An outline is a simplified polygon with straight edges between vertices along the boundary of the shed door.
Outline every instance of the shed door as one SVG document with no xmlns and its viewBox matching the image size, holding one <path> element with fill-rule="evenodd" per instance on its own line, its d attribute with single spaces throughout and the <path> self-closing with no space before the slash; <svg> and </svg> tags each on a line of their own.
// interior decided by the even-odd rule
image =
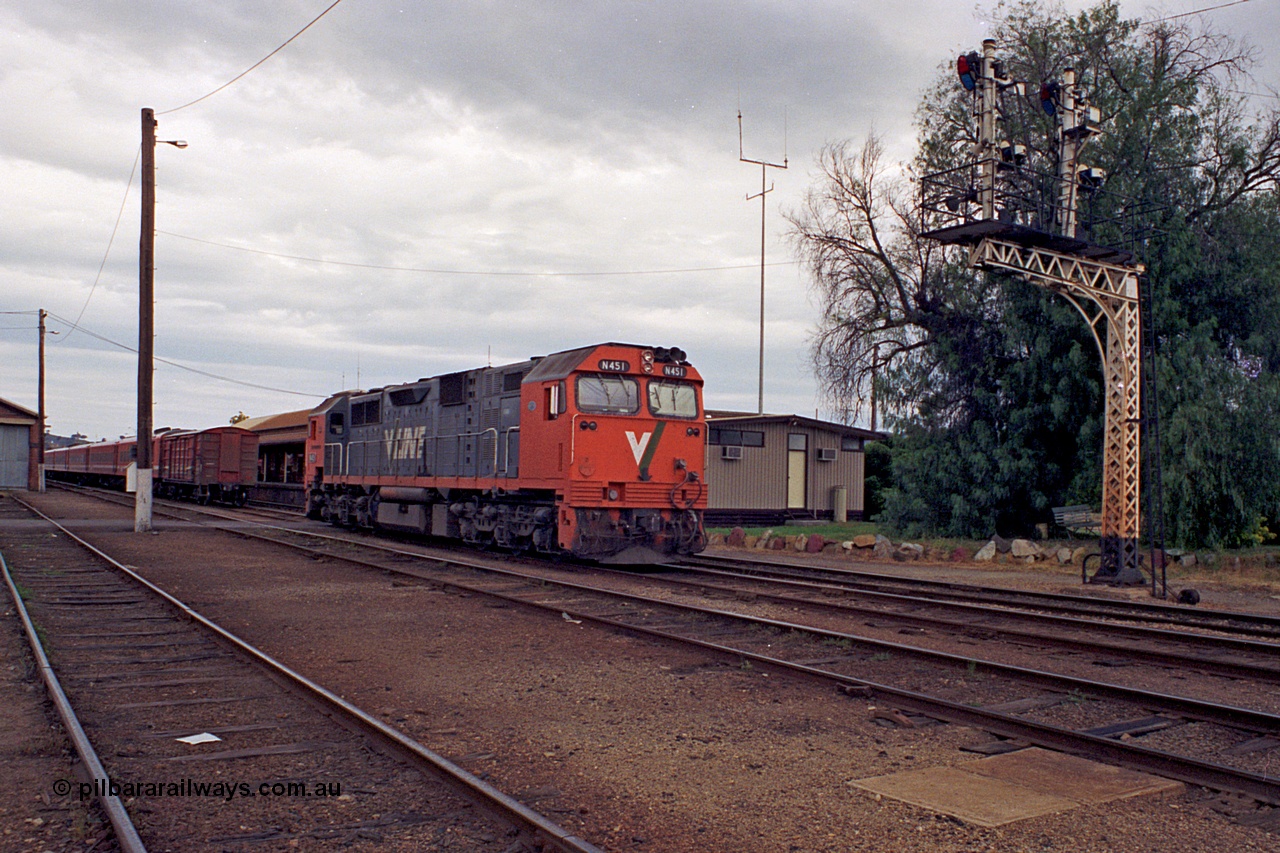
<svg viewBox="0 0 1280 853">
<path fill-rule="evenodd" d="M 807 436 L 803 434 L 788 434 L 787 470 L 787 509 L 804 509 L 807 505 Z"/>
<path fill-rule="evenodd" d="M 24 426 L 10 425 L 0 425 L 0 488 L 9 489 L 26 489 L 28 484 L 29 428 Z"/>
</svg>

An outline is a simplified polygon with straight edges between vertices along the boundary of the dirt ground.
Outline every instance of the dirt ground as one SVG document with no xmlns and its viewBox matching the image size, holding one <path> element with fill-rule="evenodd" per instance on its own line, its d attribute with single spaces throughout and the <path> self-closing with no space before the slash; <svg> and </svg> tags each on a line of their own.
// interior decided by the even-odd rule
<svg viewBox="0 0 1280 853">
<path fill-rule="evenodd" d="M 607 850 L 668 851 L 910 851 L 950 853 L 1071 850 L 1075 853 L 1153 853 L 1280 850 L 1280 836 L 1237 824 L 1219 797 L 1202 790 L 1112 802 L 985 828 L 859 789 L 853 780 L 910 769 L 958 765 L 978 758 L 960 748 L 991 739 L 981 732 L 948 724 L 907 729 L 878 718 L 869 704 L 802 681 L 473 596 L 451 593 L 217 534 L 160 522 L 154 536 L 131 533 L 131 513 L 50 492 L 37 502 L 55 516 L 99 519 L 85 535 L 178 597 L 288 664 L 408 733 Z M 21 828 L 43 814 L 38 791 L 64 770 L 65 758 L 38 706 L 11 615 L 0 621 L 8 677 L 0 686 L 0 702 L 26 694 L 29 712 L 15 722 L 25 750 L 40 760 L 19 783 L 8 772 L 0 797 L 6 827 Z M 883 570 L 973 583 L 1079 592 L 1078 567 L 1048 565 L 894 563 Z M 1204 606 L 1280 612 L 1274 589 L 1207 576 L 1190 580 L 1204 595 Z M 87 849 L 69 827 L 10 843 L 11 834 L 0 836 L 2 850 Z M 1096 589 L 1093 594 L 1130 596 L 1134 593 Z"/>
</svg>

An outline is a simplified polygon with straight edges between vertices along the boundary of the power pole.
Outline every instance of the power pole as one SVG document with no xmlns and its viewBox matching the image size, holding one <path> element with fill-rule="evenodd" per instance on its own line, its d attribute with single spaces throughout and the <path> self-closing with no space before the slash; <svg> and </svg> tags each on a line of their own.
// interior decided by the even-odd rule
<svg viewBox="0 0 1280 853">
<path fill-rule="evenodd" d="M 761 166 L 761 191 L 756 195 L 747 194 L 745 199 L 749 201 L 759 197 L 761 201 L 761 243 L 760 288 L 759 347 L 758 392 L 758 414 L 764 414 L 764 347 L 765 315 L 765 258 L 766 236 L 765 222 L 766 208 L 766 195 L 774 189 L 772 185 L 766 186 L 766 168 L 788 169 L 784 145 L 784 159 L 782 164 L 770 163 L 766 161 L 749 159 L 743 155 L 742 116 L 740 109 L 738 113 L 740 152 L 740 161 Z"/>
<path fill-rule="evenodd" d="M 38 370 L 38 402 L 39 442 L 36 450 L 37 472 L 37 488 L 40 493 L 46 491 L 45 474 L 45 439 L 46 423 L 45 396 L 45 344 L 47 311 L 40 308 L 38 318 L 39 337 L 38 356 L 39 361 Z"/>
<path fill-rule="evenodd" d="M 137 377 L 137 412 L 135 532 L 143 533 L 152 531 L 152 489 L 151 446 L 153 407 L 154 268 L 156 122 L 153 108 L 143 108 L 141 112 L 142 141 L 141 146 L 141 212 L 138 370 Z"/>
<path fill-rule="evenodd" d="M 154 273 L 156 120 L 153 108 L 142 108 L 141 181 L 142 186 L 139 267 L 140 273 L 137 419 L 135 532 L 150 532 L 152 528 L 152 461 L 153 405 Z M 180 140 L 161 140 L 180 149 L 187 147 L 187 142 Z"/>
</svg>

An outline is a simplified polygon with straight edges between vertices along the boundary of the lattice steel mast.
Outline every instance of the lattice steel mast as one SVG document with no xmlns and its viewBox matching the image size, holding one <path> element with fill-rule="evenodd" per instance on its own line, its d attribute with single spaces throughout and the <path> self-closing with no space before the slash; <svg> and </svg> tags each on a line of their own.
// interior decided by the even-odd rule
<svg viewBox="0 0 1280 853">
<path fill-rule="evenodd" d="M 969 264 L 976 268 L 1010 273 L 1065 297 L 1084 317 L 1098 346 L 1104 365 L 1105 415 L 1100 567 L 1092 580 L 1126 585 L 1145 583 L 1139 564 L 1140 497 L 1141 345 L 1139 277 L 1146 269 L 1129 254 L 1076 239 L 1079 194 L 1101 182 L 1101 172 L 1079 163 L 1079 153 L 1089 138 L 1101 133 L 1097 109 L 1089 105 L 1071 69 L 1041 89 L 1041 104 L 1055 119 L 1057 142 L 1056 191 L 1049 211 L 1034 195 L 1006 185 L 1005 174 L 1022 173 L 1023 148 L 1000 138 L 999 93 L 1022 85 L 1007 79 L 996 55 L 994 40 L 987 39 L 981 55 L 975 52 L 961 57 L 956 66 L 965 88 L 974 92 L 977 134 L 972 165 L 922 179 L 922 205 L 926 222 L 925 236 L 947 243 L 970 245 Z"/>
</svg>

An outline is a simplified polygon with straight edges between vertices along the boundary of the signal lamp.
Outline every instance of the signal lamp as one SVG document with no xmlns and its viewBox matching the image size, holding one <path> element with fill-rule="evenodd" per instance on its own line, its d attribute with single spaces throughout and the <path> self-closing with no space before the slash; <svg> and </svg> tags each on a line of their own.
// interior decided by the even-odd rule
<svg viewBox="0 0 1280 853">
<path fill-rule="evenodd" d="M 981 59 L 975 51 L 968 54 L 959 56 L 956 65 L 957 73 L 965 89 L 972 92 L 975 88 L 978 76 L 980 73 Z"/>
<path fill-rule="evenodd" d="M 1060 86 L 1055 80 L 1042 84 L 1039 95 L 1042 108 L 1046 114 L 1052 117 L 1056 114 L 1056 110 L 1060 92 Z"/>
<path fill-rule="evenodd" d="M 1077 170 L 1077 176 L 1080 186 L 1085 189 L 1091 190 L 1096 189 L 1101 186 L 1106 176 L 1105 171 L 1096 167 L 1084 166 Z"/>
</svg>

